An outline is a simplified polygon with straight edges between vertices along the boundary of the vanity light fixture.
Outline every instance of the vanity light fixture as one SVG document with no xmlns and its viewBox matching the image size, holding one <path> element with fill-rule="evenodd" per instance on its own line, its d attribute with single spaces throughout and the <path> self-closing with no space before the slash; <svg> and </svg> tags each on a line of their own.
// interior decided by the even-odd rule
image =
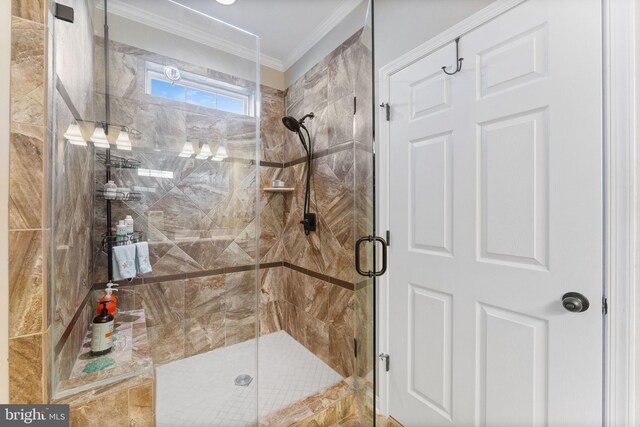
<svg viewBox="0 0 640 427">
<path fill-rule="evenodd" d="M 91 137 L 91 141 L 93 142 L 95 147 L 102 148 L 110 148 L 109 142 L 108 142 L 106 134 L 103 127 L 99 125 L 95 129 Z"/>
<path fill-rule="evenodd" d="M 218 162 L 222 161 L 229 156 L 226 148 L 225 145 L 220 144 L 217 149 L 215 156 L 211 159 L 214 161 L 218 161 Z"/>
<path fill-rule="evenodd" d="M 83 146 L 87 146 L 87 144 L 81 133 L 80 128 L 78 124 L 70 124 L 65 133 L 64 136 L 70 144 L 74 145 Z"/>
<path fill-rule="evenodd" d="M 199 154 L 195 157 L 198 159 L 207 159 L 213 155 L 213 154 L 208 143 L 204 143 L 201 148 Z"/>
<path fill-rule="evenodd" d="M 116 142 L 117 149 L 122 150 L 131 151 L 132 147 L 131 140 L 130 142 L 129 136 L 125 128 L 122 128 L 122 129 L 119 134 L 117 139 Z"/>
<path fill-rule="evenodd" d="M 190 141 L 188 141 L 184 144 L 182 152 L 179 155 L 179 157 L 191 157 L 195 152 L 192 145 Z"/>
<path fill-rule="evenodd" d="M 236 0 L 216 0 L 219 4 L 226 5 L 230 5 L 234 4 Z"/>
<path fill-rule="evenodd" d="M 228 157 L 228 153 L 225 147 L 221 145 L 222 146 L 219 146 L 216 152 L 215 158 L 220 160 L 224 159 Z"/>
</svg>

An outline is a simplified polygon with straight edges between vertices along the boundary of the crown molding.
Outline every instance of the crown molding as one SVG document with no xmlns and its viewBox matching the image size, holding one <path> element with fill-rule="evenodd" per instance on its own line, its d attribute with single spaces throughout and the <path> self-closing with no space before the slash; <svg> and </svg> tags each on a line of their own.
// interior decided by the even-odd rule
<svg viewBox="0 0 640 427">
<path fill-rule="evenodd" d="M 307 52 L 329 33 L 333 29 L 348 15 L 366 0 L 345 0 L 337 10 L 318 27 L 309 34 L 283 61 L 283 66 L 284 70 L 289 69 L 296 62 Z"/>
<path fill-rule="evenodd" d="M 252 61 L 256 60 L 255 50 L 216 36 L 209 33 L 159 15 L 124 2 L 121 0 L 110 0 L 109 5 L 109 13 L 170 33 L 236 56 Z M 261 65 L 283 72 L 286 70 L 282 61 L 272 56 L 261 54 L 260 59 Z M 98 8 L 103 10 L 102 4 L 98 4 Z"/>
</svg>

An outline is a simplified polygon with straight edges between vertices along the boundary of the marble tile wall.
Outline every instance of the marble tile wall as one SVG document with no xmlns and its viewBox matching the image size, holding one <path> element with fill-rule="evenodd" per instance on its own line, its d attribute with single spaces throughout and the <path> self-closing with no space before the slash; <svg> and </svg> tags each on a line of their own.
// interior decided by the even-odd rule
<svg viewBox="0 0 640 427">
<path fill-rule="evenodd" d="M 133 152 L 111 152 L 140 160 L 143 168 L 172 172 L 174 178 L 140 177 L 135 169 L 112 170 L 116 184 L 142 191 L 142 200 L 135 202 L 112 203 L 113 221 L 132 214 L 136 230 L 142 231 L 150 246 L 150 255 L 153 272 L 145 275 L 143 282 L 134 286 L 123 286 L 118 295 L 121 307 L 144 308 L 148 314 L 149 340 L 154 362 L 160 364 L 191 356 L 256 337 L 257 323 L 270 331 L 280 330 L 282 323 L 279 301 L 268 296 L 260 319 L 256 306 L 256 276 L 254 271 L 221 272 L 260 263 L 281 263 L 284 253 L 282 238 L 284 202 L 282 196 L 261 192 L 260 207 L 256 205 L 256 179 L 259 171 L 261 188 L 271 186 L 271 181 L 282 174 L 283 131 L 279 121 L 284 111 L 284 93 L 262 85 L 260 147 L 263 164 L 255 166 L 255 119 L 150 96 L 145 91 L 144 69 L 146 61 L 167 65 L 229 83 L 249 87 L 256 85 L 241 79 L 115 42 L 110 43 L 110 102 L 112 123 L 129 126 L 139 131 L 141 136 L 132 140 Z M 94 251 L 93 281 L 101 284 L 107 281 L 107 257 L 100 244 L 106 229 L 106 205 L 96 198 L 94 205 Z M 186 140 L 197 150 L 200 143 L 209 143 L 213 152 L 224 142 L 231 158 L 224 162 L 178 157 Z M 97 117 L 104 117 L 104 83 L 102 57 L 103 39 L 96 37 L 95 65 L 96 69 Z M 105 183 L 105 168 L 96 157 L 95 168 L 95 184 L 98 189 Z M 261 271 L 262 280 L 271 283 L 279 276 L 280 267 Z M 260 212 L 260 236 L 256 236 L 258 207 Z M 103 293 L 96 290 L 92 299 L 94 303 Z M 271 285 L 266 285 L 263 295 L 271 293 Z"/>
<path fill-rule="evenodd" d="M 256 207 L 255 118 L 233 114 L 151 96 L 146 93 L 144 75 L 146 61 L 167 65 L 236 85 L 251 87 L 256 84 L 241 79 L 112 41 L 110 47 L 110 90 L 111 122 L 132 127 L 140 132 L 140 138 L 133 140 L 134 151 L 125 154 L 140 160 L 143 168 L 173 172 L 173 178 L 140 177 L 135 170 L 118 170 L 113 174 L 117 185 L 140 189 L 142 201 L 114 204 L 113 215 L 114 221 L 130 214 L 134 218 L 136 229 L 143 231 L 150 246 L 153 271 L 146 278 L 213 270 L 228 267 L 281 260 L 283 250 L 281 241 L 283 198 L 263 193 L 260 199 L 261 229 L 259 253 L 256 253 Z M 282 174 L 283 131 L 278 124 L 284 108 L 284 92 L 262 86 L 260 147 L 263 161 L 273 162 L 260 166 L 261 184 L 265 185 Z M 96 200 L 94 216 L 94 283 L 106 282 L 107 256 L 99 245 L 106 231 L 106 203 Z M 214 153 L 219 145 L 225 143 L 232 161 L 221 162 L 177 157 L 188 140 L 197 151 L 201 143 L 208 143 Z M 104 97 L 104 78 L 100 76 L 102 54 L 96 54 L 96 91 L 100 110 Z M 104 184 L 104 167 L 96 161 L 96 184 L 98 188 Z M 96 37 L 97 52 L 101 52 L 103 40 Z M 96 116 L 103 117 L 103 111 L 98 111 Z"/>
<path fill-rule="evenodd" d="M 309 127 L 316 157 L 312 164 L 312 186 L 311 211 L 318 213 L 318 231 L 305 236 L 299 222 L 302 215 L 304 196 L 305 163 L 299 163 L 304 153 L 296 135 L 288 131 L 286 147 L 287 162 L 298 163 L 292 165 L 287 164 L 283 175 L 288 185 L 294 186 L 296 190 L 293 196 L 285 198 L 285 261 L 313 271 L 353 283 L 355 279 L 353 262 L 355 185 L 361 178 L 356 176 L 354 117 L 354 98 L 356 94 L 356 77 L 363 61 L 363 53 L 359 41 L 360 31 L 351 37 L 287 89 L 285 99 L 287 115 L 298 117 L 312 111 L 317 115 Z M 365 109 L 367 104 L 359 100 Z"/>
<path fill-rule="evenodd" d="M 60 400 L 55 401 L 52 403 L 69 404 L 70 408 L 70 426 L 75 427 L 129 426 L 150 427 L 155 426 L 155 383 L 152 375 L 142 375 Z"/>
<path fill-rule="evenodd" d="M 345 377 L 371 368 L 373 359 L 372 340 L 368 334 L 372 333 L 372 326 L 371 294 L 362 289 L 353 292 L 362 277 L 356 275 L 353 263 L 355 236 L 370 234 L 373 202 L 371 195 L 371 143 L 372 139 L 371 87 L 366 76 L 371 76 L 370 55 L 362 42 L 362 30 L 351 37 L 287 89 L 285 96 L 286 113 L 298 118 L 312 111 L 316 116 L 309 126 L 311 137 L 315 144 L 312 181 L 311 211 L 318 214 L 317 231 L 306 237 L 299 222 L 302 216 L 304 197 L 305 164 L 299 161 L 304 153 L 295 134 L 286 134 L 284 180 L 297 191 L 285 198 L 283 243 L 286 263 L 311 271 L 316 275 L 290 269 L 286 275 L 283 311 L 285 330 Z M 354 358 L 354 337 L 358 342 L 358 348 L 365 352 Z M 354 114 L 354 96 L 357 100 Z"/>
<path fill-rule="evenodd" d="M 37 0 L 12 0 L 10 113 L 11 125 L 6 131 L 10 133 L 9 229 L 9 387 L 10 403 L 37 403 L 46 401 L 48 395 L 47 380 L 48 353 L 47 348 L 48 317 L 46 304 L 47 270 L 48 261 L 46 249 L 49 241 L 49 225 L 46 213 L 46 196 L 47 192 L 46 163 L 48 159 L 47 136 L 48 131 L 46 97 L 47 43 L 48 33 L 45 3 Z"/>
<path fill-rule="evenodd" d="M 354 305 L 354 291 L 346 288 L 292 269 L 287 268 L 284 272 L 284 301 L 281 305 L 284 322 L 284 330 L 331 367 L 345 377 L 352 377 L 354 370 L 354 332 L 353 327 Z"/>
<path fill-rule="evenodd" d="M 316 426 L 331 426 L 344 419 L 354 415 L 355 409 L 352 378 L 348 378 L 320 392 L 310 396 L 303 400 L 294 403 L 274 413 L 260 419 L 259 426 L 264 427 Z"/>
<path fill-rule="evenodd" d="M 263 334 L 280 331 L 285 327 L 282 306 L 284 299 L 284 284 L 283 275 L 286 268 L 279 266 L 260 269 L 259 273 L 253 270 L 188 278 L 163 282 L 152 282 L 123 287 L 118 294 L 118 307 L 123 310 L 144 309 L 146 314 L 149 345 L 154 364 L 159 365 L 256 338 L 256 327 Z M 95 290 L 93 300 L 97 300 L 104 292 L 100 290 Z M 256 273 L 260 279 L 260 293 L 256 288 Z M 255 309 L 259 301 L 260 310 Z"/>
</svg>

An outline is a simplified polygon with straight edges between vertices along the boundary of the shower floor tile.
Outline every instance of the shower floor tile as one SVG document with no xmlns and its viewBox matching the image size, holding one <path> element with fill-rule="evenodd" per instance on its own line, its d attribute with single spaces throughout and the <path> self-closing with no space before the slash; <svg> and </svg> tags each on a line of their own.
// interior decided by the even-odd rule
<svg viewBox="0 0 640 427">
<path fill-rule="evenodd" d="M 260 337 L 258 348 L 255 339 L 156 367 L 156 422 L 159 427 L 176 427 L 180 426 L 199 427 L 211 426 L 240 427 L 256 425 L 256 409 L 262 417 L 325 389 L 341 381 L 344 378 L 285 332 L 281 331 Z M 247 374 L 254 378 L 248 387 L 237 386 L 233 383 L 238 375 Z M 258 352 L 259 374 L 259 382 L 256 377 L 256 352 Z"/>
</svg>

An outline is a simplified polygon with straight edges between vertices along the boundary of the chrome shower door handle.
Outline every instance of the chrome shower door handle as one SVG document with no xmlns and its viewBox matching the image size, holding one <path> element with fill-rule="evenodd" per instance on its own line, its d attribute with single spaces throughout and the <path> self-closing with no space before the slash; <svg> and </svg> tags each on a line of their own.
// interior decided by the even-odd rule
<svg viewBox="0 0 640 427">
<path fill-rule="evenodd" d="M 355 244 L 355 267 L 357 272 L 361 275 L 367 277 L 382 276 L 386 272 L 387 268 L 387 244 L 386 240 L 381 237 L 369 235 L 358 239 Z M 382 266 L 380 270 L 376 271 L 362 271 L 360 251 L 363 242 L 380 242 L 382 245 Z"/>
</svg>

